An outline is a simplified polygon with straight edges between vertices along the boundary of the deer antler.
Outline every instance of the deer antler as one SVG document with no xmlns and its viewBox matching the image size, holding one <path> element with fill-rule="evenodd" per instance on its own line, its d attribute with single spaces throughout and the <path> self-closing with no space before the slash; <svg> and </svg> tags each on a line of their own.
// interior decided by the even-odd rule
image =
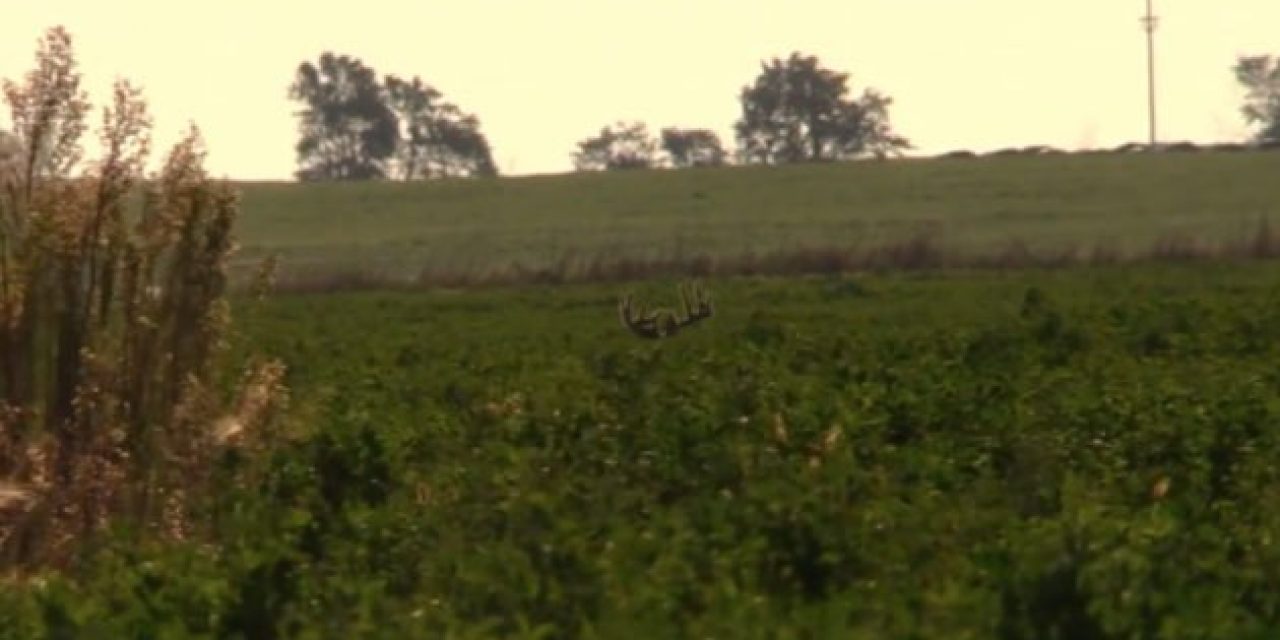
<svg viewBox="0 0 1280 640">
<path fill-rule="evenodd" d="M 665 338 L 673 336 L 682 328 L 712 316 L 713 310 L 710 299 L 701 287 L 694 283 L 679 285 L 678 290 L 680 301 L 679 312 L 664 308 L 648 309 L 635 307 L 631 295 L 624 296 L 619 304 L 619 314 L 622 324 L 638 336 L 651 339 Z"/>
</svg>

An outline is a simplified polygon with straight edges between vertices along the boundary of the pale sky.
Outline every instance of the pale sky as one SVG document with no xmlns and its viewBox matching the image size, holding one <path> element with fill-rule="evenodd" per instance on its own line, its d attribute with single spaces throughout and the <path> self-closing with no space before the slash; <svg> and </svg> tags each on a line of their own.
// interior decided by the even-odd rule
<svg viewBox="0 0 1280 640">
<path fill-rule="evenodd" d="M 758 73 L 761 60 L 798 51 L 817 55 L 826 66 L 851 73 L 853 94 L 870 85 L 894 97 L 893 126 L 923 153 L 1045 144 L 1066 148 L 1103 147 L 1146 138 L 1145 38 L 1139 23 L 1144 0 L 559 0 L 349 1 L 221 0 L 209 3 L 165 0 L 0 0 L 0 77 L 18 79 L 32 64 L 36 41 L 47 27 L 61 23 L 71 31 L 91 99 L 100 107 L 115 76 L 142 84 L 156 120 L 156 146 L 167 148 L 189 121 L 201 127 L 210 148 L 208 167 L 216 174 L 238 179 L 290 179 L 295 168 L 296 121 L 286 92 L 297 66 L 327 50 L 357 56 L 381 75 L 420 76 L 468 112 L 478 114 L 501 172 L 512 174 L 568 171 L 575 142 L 620 119 L 645 121 L 654 132 L 665 126 L 710 127 L 732 146 L 732 124 L 739 115 L 738 91 Z M 1161 19 L 1157 42 L 1160 137 L 1164 140 L 1227 141 L 1247 136 L 1231 68 L 1240 54 L 1280 53 L 1280 0 L 1154 0 Z"/>
</svg>

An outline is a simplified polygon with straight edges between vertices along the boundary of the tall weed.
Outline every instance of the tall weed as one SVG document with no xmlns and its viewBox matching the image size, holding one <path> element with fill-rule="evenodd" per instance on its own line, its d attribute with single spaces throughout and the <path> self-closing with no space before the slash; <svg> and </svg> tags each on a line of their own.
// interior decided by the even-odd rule
<svg viewBox="0 0 1280 640">
<path fill-rule="evenodd" d="M 226 270 L 238 208 L 236 195 L 207 176 L 201 139 L 194 127 L 169 152 L 157 174 L 144 175 L 152 121 L 138 88 L 118 80 L 99 127 L 102 156 L 81 167 L 89 108 L 67 31 L 53 27 L 39 42 L 34 69 L 20 82 L 4 81 L 4 94 L 13 130 L 0 141 L 0 424 L 0 566 L 18 570 L 65 563 L 78 543 L 116 517 L 170 537 L 189 537 L 196 527 L 191 506 L 202 491 L 216 457 L 227 447 L 248 445 L 283 397 L 283 366 L 273 361 L 248 366 L 239 391 L 229 398 L 220 393 L 214 377 L 229 322 Z"/>
</svg>

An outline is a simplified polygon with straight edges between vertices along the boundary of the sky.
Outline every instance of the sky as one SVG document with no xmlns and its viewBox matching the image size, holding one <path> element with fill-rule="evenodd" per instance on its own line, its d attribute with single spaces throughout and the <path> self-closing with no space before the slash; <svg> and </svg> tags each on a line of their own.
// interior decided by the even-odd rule
<svg viewBox="0 0 1280 640">
<path fill-rule="evenodd" d="M 91 100 L 101 107 L 115 78 L 125 77 L 143 86 L 155 120 L 155 146 L 166 149 L 191 122 L 199 126 L 209 146 L 208 167 L 214 174 L 235 179 L 290 179 L 295 169 L 296 109 L 286 94 L 298 65 L 328 51 L 355 56 L 382 75 L 420 76 L 467 112 L 477 114 L 503 174 L 568 172 L 576 142 L 619 120 L 642 120 L 655 132 L 666 126 L 711 128 L 732 145 L 732 125 L 741 112 L 737 94 L 759 73 L 761 61 L 798 51 L 817 56 L 827 67 L 850 73 L 853 94 L 872 86 L 895 99 L 890 114 L 895 130 L 911 140 L 918 154 L 1045 144 L 1067 149 L 1107 147 L 1147 137 L 1146 42 L 1140 22 L 1145 0 L 505 0 L 368 0 L 352 1 L 236 0 L 179 3 L 172 0 L 0 0 L 0 78 L 18 79 L 32 67 L 36 41 L 49 26 L 64 25 L 71 33 Z M 1243 94 L 1230 70 L 1240 54 L 1280 53 L 1280 0 L 1153 0 L 1161 20 L 1157 33 L 1158 132 L 1162 141 L 1240 141 L 1250 133 L 1239 114 Z"/>
</svg>

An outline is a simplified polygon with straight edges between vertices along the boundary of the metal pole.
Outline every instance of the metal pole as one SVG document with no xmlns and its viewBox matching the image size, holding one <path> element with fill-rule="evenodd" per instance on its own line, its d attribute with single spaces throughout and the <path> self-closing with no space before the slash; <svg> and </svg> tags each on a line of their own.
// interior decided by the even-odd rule
<svg viewBox="0 0 1280 640">
<path fill-rule="evenodd" d="M 1147 34 L 1148 98 L 1149 122 L 1149 148 L 1154 150 L 1157 142 L 1156 127 L 1156 104 L 1155 71 L 1154 34 L 1159 19 L 1153 14 L 1152 5 L 1152 0 L 1146 0 L 1146 15 L 1141 19 Z"/>
</svg>

